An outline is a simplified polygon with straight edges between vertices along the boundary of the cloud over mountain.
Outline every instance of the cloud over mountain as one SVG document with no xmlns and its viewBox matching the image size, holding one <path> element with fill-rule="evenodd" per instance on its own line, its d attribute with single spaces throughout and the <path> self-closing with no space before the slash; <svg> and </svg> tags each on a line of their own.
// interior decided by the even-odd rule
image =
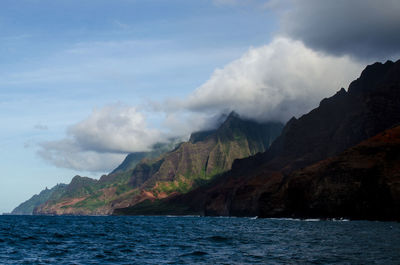
<svg viewBox="0 0 400 265">
<path fill-rule="evenodd" d="M 241 116 L 261 121 L 286 121 L 293 116 L 302 115 L 318 105 L 320 100 L 333 94 L 343 86 L 347 87 L 349 81 L 359 74 L 362 67 L 347 56 L 335 57 L 316 52 L 308 48 L 302 42 L 280 37 L 277 37 L 268 45 L 250 49 L 240 58 L 213 72 L 209 80 L 192 92 L 186 99 L 168 99 L 164 102 L 156 102 L 148 110 L 162 117 L 158 130 L 147 125 L 146 117 L 139 108 L 117 105 L 112 105 L 96 110 L 87 118 L 69 128 L 65 139 L 41 144 L 40 155 L 57 166 L 81 170 L 98 171 L 106 171 L 116 167 L 125 153 L 150 150 L 153 144 L 174 137 L 187 136 L 191 132 L 216 126 L 218 117 L 231 111 L 237 111 Z"/>
<path fill-rule="evenodd" d="M 275 38 L 270 44 L 255 48 L 251 48 L 240 58 L 219 69 L 215 70 L 208 81 L 194 91 L 181 105 L 192 111 L 201 112 L 228 112 L 234 110 L 246 117 L 263 121 L 274 120 L 285 122 L 293 116 L 304 114 L 316 106 L 322 98 L 332 95 L 341 87 L 346 87 L 360 72 L 362 66 L 345 56 L 339 57 L 329 56 L 314 51 L 303 45 L 300 41 L 296 41 L 286 38 Z"/>
<path fill-rule="evenodd" d="M 193 131 L 216 126 L 219 115 L 233 111 L 238 112 L 241 116 L 261 121 L 286 121 L 293 116 L 300 116 L 318 105 L 321 99 L 332 95 L 342 87 L 347 87 L 350 81 L 355 79 L 360 73 L 365 64 L 378 60 L 386 60 L 400 54 L 400 2 L 393 0 L 376 1 L 372 0 L 337 1 L 299 0 L 250 0 L 246 1 L 216 0 L 212 2 L 222 8 L 240 8 L 246 4 L 262 9 L 275 10 L 280 17 L 279 36 L 274 36 L 268 44 L 251 48 L 239 58 L 214 71 L 206 82 L 198 87 L 185 98 L 167 98 L 139 108 L 135 107 L 107 106 L 99 110 L 95 110 L 89 117 L 69 128 L 65 139 L 41 144 L 40 155 L 57 166 L 92 171 L 106 171 L 117 165 L 125 153 L 149 150 L 154 143 L 165 140 L 170 137 L 186 136 Z M 148 113 L 157 117 L 157 129 L 147 126 L 146 117 Z M 175 60 L 170 55 L 165 68 L 159 68 L 164 72 Z M 200 57 L 191 57 L 190 61 L 200 60 Z M 83 52 L 82 48 L 73 52 Z"/>
<path fill-rule="evenodd" d="M 330 0 L 326 1 L 314 0 L 290 0 L 287 11 L 281 18 L 281 31 L 292 38 L 301 40 L 310 48 L 323 51 L 331 54 L 338 55 L 346 54 L 355 56 L 359 59 L 374 60 L 385 60 L 400 54 L 400 10 L 400 1 L 394 0 L 383 0 L 379 1 L 373 0 Z"/>
</svg>

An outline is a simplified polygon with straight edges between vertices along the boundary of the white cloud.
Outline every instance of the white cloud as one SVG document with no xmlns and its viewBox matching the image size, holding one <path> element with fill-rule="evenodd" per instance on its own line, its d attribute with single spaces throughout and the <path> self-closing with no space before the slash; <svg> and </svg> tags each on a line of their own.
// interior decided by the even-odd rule
<svg viewBox="0 0 400 265">
<path fill-rule="evenodd" d="M 144 114 L 137 111 L 136 107 L 129 107 L 118 105 L 111 105 L 99 109 L 95 109 L 88 118 L 76 124 L 69 128 L 68 133 L 83 149 L 102 152 L 125 153 L 136 151 L 146 151 L 151 149 L 151 145 L 161 139 L 161 133 L 157 130 L 148 127 Z"/>
<path fill-rule="evenodd" d="M 80 170 L 104 172 L 117 166 L 123 159 L 127 153 L 151 150 L 153 144 L 167 140 L 166 136 L 156 129 L 149 128 L 146 122 L 146 116 L 142 113 L 138 112 L 136 108 L 116 104 L 103 107 L 100 109 L 95 109 L 89 117 L 69 128 L 65 139 L 55 141 L 45 142 L 40 145 L 39 155 L 59 167 L 70 168 Z"/>
<path fill-rule="evenodd" d="M 163 121 L 162 125 L 166 130 L 171 138 L 177 138 L 185 139 L 189 137 L 192 132 L 204 130 L 213 129 L 217 127 L 220 123 L 219 119 L 222 113 L 218 112 L 213 113 L 199 112 L 193 112 L 186 109 L 176 109 L 164 110 L 167 112 Z"/>
<path fill-rule="evenodd" d="M 188 136 L 191 132 L 216 126 L 219 114 L 237 111 L 241 116 L 262 121 L 277 120 L 284 122 L 293 116 L 299 116 L 316 107 L 322 98 L 330 96 L 342 87 L 345 87 L 358 76 L 363 66 L 346 56 L 336 57 L 313 51 L 300 42 L 279 36 L 267 45 L 250 49 L 238 59 L 215 71 L 208 80 L 184 99 L 170 98 L 160 102 L 154 102 L 145 109 L 142 105 L 141 109 L 146 111 L 146 115 L 135 107 L 111 105 L 96 110 L 87 118 L 69 128 L 65 139 L 41 144 L 40 155 L 57 166 L 88 171 L 109 171 L 120 163 L 125 153 L 149 150 L 155 142 L 166 141 L 169 137 Z M 151 128 L 147 123 L 148 114 L 157 116 L 158 129 Z"/>
<path fill-rule="evenodd" d="M 37 152 L 41 157 L 54 165 L 58 167 L 82 171 L 103 172 L 101 173 L 108 172 L 122 162 L 125 156 L 124 154 L 106 153 L 102 153 L 95 151 L 82 150 L 78 143 L 71 139 L 64 139 L 59 141 L 45 142 L 40 145 L 41 149 Z"/>
<path fill-rule="evenodd" d="M 303 114 L 315 107 L 321 99 L 331 95 L 341 87 L 346 86 L 360 73 L 362 66 L 347 57 L 335 57 L 318 53 L 306 47 L 300 42 L 285 38 L 275 38 L 270 44 L 256 48 L 251 48 L 239 59 L 230 63 L 223 68 L 215 70 L 210 79 L 191 94 L 187 100 L 169 104 L 179 105 L 192 111 L 214 113 L 234 110 L 243 116 L 260 120 L 274 120 L 287 121 L 290 117 Z"/>
</svg>

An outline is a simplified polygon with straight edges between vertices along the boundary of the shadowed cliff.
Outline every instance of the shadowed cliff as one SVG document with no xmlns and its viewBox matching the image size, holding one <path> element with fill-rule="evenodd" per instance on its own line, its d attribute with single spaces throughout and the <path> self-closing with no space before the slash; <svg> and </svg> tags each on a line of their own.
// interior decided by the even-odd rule
<svg viewBox="0 0 400 265">
<path fill-rule="evenodd" d="M 315 190 L 302 189 L 312 184 L 330 182 L 328 175 L 324 180 L 324 174 L 319 173 L 320 183 L 312 180 L 309 184 L 306 180 L 311 171 L 296 171 L 320 161 L 337 155 L 349 148 L 383 131 L 392 127 L 400 122 L 400 61 L 394 62 L 388 61 L 367 66 L 359 78 L 351 83 L 347 91 L 342 89 L 333 96 L 322 100 L 319 107 L 297 119 L 293 118 L 286 124 L 281 134 L 266 152 L 248 158 L 236 160 L 231 170 L 221 176 L 212 183 L 183 195 L 159 201 L 159 207 L 149 208 L 145 202 L 134 207 L 116 210 L 115 214 L 150 214 L 157 211 L 167 214 L 189 214 L 237 216 L 308 216 L 335 217 L 344 215 L 353 218 L 369 218 L 368 211 L 372 219 L 389 219 L 386 210 L 378 214 L 373 210 L 383 204 L 391 205 L 388 209 L 398 203 L 399 190 L 394 186 L 391 197 L 375 203 L 364 199 L 346 200 L 354 205 L 342 206 L 348 209 L 361 209 L 357 211 L 339 211 L 342 201 L 337 199 L 338 205 L 330 207 L 331 211 L 311 211 L 309 203 L 317 204 L 329 195 L 312 196 L 319 188 L 329 190 L 321 184 L 314 185 Z M 371 199 L 384 194 L 380 189 L 387 186 L 387 179 L 398 179 L 398 175 L 384 172 L 373 180 L 363 179 L 371 184 L 362 184 L 357 192 L 364 194 L 372 193 Z M 363 171 L 353 173 L 351 166 L 342 179 L 340 194 L 352 198 L 349 194 L 351 184 L 347 187 L 346 181 L 351 182 L 361 174 L 374 176 L 376 168 L 365 167 Z M 392 151 L 376 149 L 389 160 L 392 152 L 396 152 L 398 145 L 394 144 Z M 387 160 L 375 160 L 378 166 L 384 167 Z M 372 206 L 359 207 L 354 204 L 363 202 Z M 370 183 L 386 183 L 381 185 L 374 185 Z M 308 202 L 305 198 L 312 197 Z M 296 188 L 297 183 L 302 186 Z M 336 177 L 333 172 L 330 176 Z M 394 220 L 397 215 L 393 213 Z"/>
</svg>

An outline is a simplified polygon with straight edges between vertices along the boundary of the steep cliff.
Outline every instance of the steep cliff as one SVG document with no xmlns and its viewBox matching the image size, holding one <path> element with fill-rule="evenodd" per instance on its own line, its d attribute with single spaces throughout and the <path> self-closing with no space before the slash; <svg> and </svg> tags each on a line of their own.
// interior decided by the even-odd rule
<svg viewBox="0 0 400 265">
<path fill-rule="evenodd" d="M 399 123 L 400 119 L 400 61 L 394 62 L 389 61 L 384 64 L 376 63 L 366 67 L 359 78 L 351 83 L 347 91 L 342 89 L 333 96 L 323 100 L 317 108 L 297 119 L 293 118 L 286 124 L 281 134 L 266 152 L 235 161 L 231 170 L 220 176 L 210 185 L 201 187 L 186 194 L 158 201 L 159 207 L 149 206 L 145 202 L 129 208 L 116 210 L 114 214 L 150 214 L 157 211 L 170 214 L 185 214 L 249 216 L 299 216 L 318 215 L 318 211 L 309 210 L 311 204 L 329 205 L 323 203 L 324 195 L 313 197 L 313 193 L 326 188 L 321 183 L 332 181 L 328 178 L 324 180 L 324 173 L 318 174 L 322 182 L 308 181 L 306 176 L 312 171 L 296 171 L 320 161 L 339 154 L 349 148 Z M 378 214 L 372 212 L 387 201 L 383 199 L 375 202 L 357 197 L 359 201 L 348 199 L 352 206 L 346 205 L 347 209 L 356 209 L 355 204 L 364 200 L 364 204 L 369 204 L 351 216 L 350 211 L 345 212 L 337 210 L 339 206 L 332 206 L 330 210 L 320 215 L 333 216 L 368 217 L 368 211 L 374 218 L 388 219 L 387 213 L 397 202 L 393 199 L 387 209 Z M 395 172 L 397 168 L 393 166 L 393 171 L 380 173 L 382 177 L 370 181 L 379 183 L 398 178 Z M 376 165 L 386 167 L 389 160 L 392 152 L 396 152 L 397 145 L 393 145 L 393 150 L 386 154 L 386 149 L 376 151 L 388 160 L 375 160 Z M 366 189 L 362 188 L 359 192 L 374 192 L 371 198 L 383 195 L 378 185 L 363 185 Z M 346 174 L 350 183 L 359 177 L 360 172 L 353 174 L 350 166 Z M 338 194 L 352 198 L 348 193 L 352 188 L 346 188 L 345 179 Z M 397 186 L 392 186 L 392 199 L 399 195 Z M 364 174 L 374 175 L 374 168 L 365 168 Z M 331 177 L 335 177 L 335 166 L 332 165 Z M 370 151 L 373 157 L 374 152 L 372 148 Z M 303 183 L 298 186 L 294 183 Z M 310 197 L 309 201 L 304 200 Z"/>
<path fill-rule="evenodd" d="M 279 202 L 267 202 L 264 198 L 278 191 L 290 173 L 316 162 L 338 154 L 346 149 L 387 129 L 400 122 L 400 61 L 394 62 L 389 61 L 384 64 L 378 63 L 366 67 L 359 78 L 351 83 L 347 93 L 343 88 L 331 98 L 322 100 L 319 107 L 297 119 L 293 118 L 286 125 L 281 134 L 271 146 L 269 150 L 263 154 L 245 159 L 236 161 L 231 171 L 216 185 L 209 190 L 204 213 L 212 215 L 260 215 L 260 210 L 265 203 L 276 205 L 273 211 L 279 211 Z"/>
<path fill-rule="evenodd" d="M 218 129 L 210 131 L 193 133 L 189 141 L 180 144 L 174 150 L 165 153 L 156 158 L 149 157 L 144 159 L 133 168 L 123 171 L 116 171 L 109 175 L 104 176 L 98 181 L 92 183 L 79 185 L 79 189 L 73 188 L 76 193 L 72 196 L 66 194 L 57 200 L 50 200 L 35 209 L 35 214 L 110 214 L 116 208 L 128 207 L 146 200 L 153 201 L 159 199 L 186 193 L 191 190 L 207 183 L 219 175 L 230 169 L 235 159 L 247 157 L 266 150 L 274 139 L 280 134 L 283 124 L 276 123 L 261 124 L 253 121 L 241 119 L 237 114 L 231 113 Z M 81 178 L 77 178 L 67 187 L 74 186 L 76 181 L 85 182 Z"/>
<path fill-rule="evenodd" d="M 316 163 L 303 169 L 296 171 L 289 175 L 277 193 L 273 194 L 264 194 L 261 198 L 260 216 L 266 217 L 277 216 L 334 218 L 340 217 L 356 219 L 400 220 L 400 125 L 389 129 L 345 151 L 339 155 Z M 282 201 L 278 211 L 277 205 L 271 205 L 271 201 Z"/>
</svg>

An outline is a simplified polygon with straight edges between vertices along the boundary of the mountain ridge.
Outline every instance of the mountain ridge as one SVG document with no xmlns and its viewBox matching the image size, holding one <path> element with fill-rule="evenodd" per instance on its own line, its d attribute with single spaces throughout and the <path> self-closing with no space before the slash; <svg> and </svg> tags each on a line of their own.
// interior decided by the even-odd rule
<svg viewBox="0 0 400 265">
<path fill-rule="evenodd" d="M 208 182 L 216 176 L 230 169 L 232 164 L 235 159 L 249 156 L 256 153 L 265 151 L 274 138 L 279 134 L 283 125 L 278 123 L 261 124 L 256 122 L 240 118 L 236 113 L 232 112 L 220 126 L 215 130 L 194 133 L 188 141 L 180 144 L 174 149 L 164 153 L 157 157 L 147 157 L 141 160 L 134 168 L 130 168 L 124 171 L 114 171 L 110 174 L 103 176 L 99 181 L 87 184 L 89 180 L 82 178 L 73 179 L 70 185 L 75 192 L 75 196 L 63 196 L 61 200 L 55 201 L 50 200 L 35 209 L 34 214 L 111 214 L 114 208 L 130 206 L 147 199 L 151 201 L 158 199 L 185 193 Z M 81 186 L 74 185 L 79 179 Z M 109 180 L 105 183 L 101 183 L 102 180 Z"/>
<path fill-rule="evenodd" d="M 18 207 L 14 208 L 11 214 L 16 215 L 32 215 L 33 212 L 36 207 L 49 200 L 53 194 L 58 192 L 63 189 L 68 185 L 64 184 L 58 184 L 53 187 L 49 190 L 47 187 L 38 194 L 33 195 L 31 198 L 17 206 Z"/>
<path fill-rule="evenodd" d="M 230 185 L 220 185 L 213 188 L 205 206 L 206 212 L 213 215 L 260 215 L 260 208 L 264 202 L 259 199 L 265 195 L 276 192 L 290 173 L 319 161 L 338 154 L 355 145 L 400 122 L 400 60 L 395 63 L 389 61 L 384 64 L 378 63 L 369 66 L 361 73 L 360 77 L 351 83 L 347 93 L 342 89 L 332 97 L 321 101 L 320 106 L 297 119 L 290 120 L 283 129 L 281 134 L 274 142 L 269 150 L 256 158 L 252 157 L 236 161 L 230 174 Z M 214 196 L 219 197 L 220 202 L 216 203 L 212 198 Z M 235 182 L 239 175 L 244 177 L 241 181 Z M 367 88 L 363 90 L 364 82 L 368 82 Z"/>
<path fill-rule="evenodd" d="M 296 171 L 328 158 L 339 154 L 363 141 L 368 139 L 400 122 L 400 60 L 396 62 L 388 61 L 384 64 L 376 63 L 366 67 L 359 77 L 349 85 L 348 91 L 342 88 L 332 97 L 323 99 L 318 107 L 298 118 L 293 118 L 287 122 L 281 133 L 266 152 L 242 159 L 238 159 L 232 164 L 232 169 L 221 176 L 212 185 L 194 190 L 187 194 L 179 195 L 172 199 L 159 201 L 160 209 L 148 207 L 145 203 L 124 209 L 116 209 L 114 214 L 149 214 L 153 211 L 163 210 L 167 214 L 193 214 L 217 216 L 259 216 L 266 217 L 276 215 L 290 217 L 292 213 L 286 210 L 284 200 L 278 196 L 286 182 Z M 185 209 L 184 213 L 179 211 L 168 211 L 168 208 L 175 209 Z M 196 205 L 191 202 L 200 202 Z"/>
<path fill-rule="evenodd" d="M 216 130 L 194 132 L 188 141 L 177 145 L 175 149 L 157 156 L 144 158 L 134 168 L 128 166 L 119 171 L 103 176 L 97 183 L 102 183 L 96 194 L 90 191 L 91 181 L 77 176 L 70 184 L 75 193 L 65 200 L 52 205 L 48 202 L 34 209 L 36 214 L 109 214 L 122 215 L 187 214 L 217 216 L 307 217 L 363 219 L 400 220 L 399 213 L 393 210 L 400 205 L 399 177 L 394 172 L 398 169 L 394 161 L 398 161 L 400 127 L 396 127 L 400 122 L 400 61 L 373 64 L 366 67 L 358 78 L 349 85 L 347 92 L 343 87 L 331 97 L 322 99 L 318 107 L 298 118 L 293 117 L 283 127 L 276 122 L 262 125 L 250 120 L 243 120 L 233 111 Z M 364 194 L 374 194 L 371 198 L 384 198 L 377 204 Z M 351 196 L 347 190 L 352 190 L 359 195 Z M 358 168 L 358 164 L 364 164 L 364 169 Z M 365 179 L 358 173 L 364 171 Z"/>
</svg>

